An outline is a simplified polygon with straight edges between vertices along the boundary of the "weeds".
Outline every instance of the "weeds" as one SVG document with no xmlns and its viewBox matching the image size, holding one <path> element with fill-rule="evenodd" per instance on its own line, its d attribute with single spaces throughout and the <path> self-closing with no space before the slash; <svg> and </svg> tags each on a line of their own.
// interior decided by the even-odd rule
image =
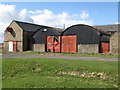
<svg viewBox="0 0 120 90">
<path fill-rule="evenodd" d="M 3 83 L 3 88 L 66 88 L 89 88 L 118 88 L 118 63 L 116 62 L 97 61 L 89 61 L 75 60 L 57 59 L 45 59 L 39 58 L 41 59 L 3 59 L 3 66 L 2 71 L 3 71 L 2 75 Z"/>
</svg>

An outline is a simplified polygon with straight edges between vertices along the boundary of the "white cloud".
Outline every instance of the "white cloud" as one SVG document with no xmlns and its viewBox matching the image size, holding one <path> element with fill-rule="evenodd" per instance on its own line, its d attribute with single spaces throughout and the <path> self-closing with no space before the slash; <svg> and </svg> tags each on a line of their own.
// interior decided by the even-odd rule
<svg viewBox="0 0 120 90">
<path fill-rule="evenodd" d="M 37 10 L 35 11 L 29 11 L 29 13 L 33 14 L 37 14 L 43 12 L 41 10 Z"/>
<path fill-rule="evenodd" d="M 120 24 L 120 22 L 116 22 L 115 24 Z"/>
<path fill-rule="evenodd" d="M 20 13 L 18 13 L 19 19 L 23 21 L 33 22 L 32 18 L 31 17 L 28 13 L 27 9 L 22 9 Z"/>
<path fill-rule="evenodd" d="M 91 25 L 94 23 L 90 20 L 81 20 L 81 17 L 80 19 L 79 14 L 70 14 L 66 12 L 63 12 L 58 14 L 54 14 L 52 11 L 48 10 L 44 9 L 46 10 L 41 10 L 41 13 L 37 14 L 38 15 L 33 15 L 32 18 L 34 23 L 44 25 L 52 26 L 56 27 L 63 28 L 63 24 L 67 25 L 65 26 L 68 27 L 75 24 L 84 24 Z"/>
<path fill-rule="evenodd" d="M 47 9 L 41 10 L 29 11 L 26 9 L 22 9 L 19 13 L 16 9 L 16 6 L 14 5 L 8 5 L 0 4 L 0 36 L 1 34 L 0 38 L 0 42 L 4 41 L 3 40 L 3 33 L 5 29 L 10 23 L 13 20 L 17 20 L 29 22 L 35 23 L 37 24 L 50 26 L 54 27 L 63 28 L 64 23 L 66 26 L 66 28 L 72 25 L 78 24 L 82 24 L 93 25 L 93 24 L 92 20 L 88 20 L 88 18 L 86 21 L 86 18 L 90 17 L 89 16 L 88 12 L 84 11 L 82 11 L 81 15 L 74 13 L 76 14 L 72 14 L 65 12 L 63 12 L 56 14 L 53 12 Z"/>
<path fill-rule="evenodd" d="M 9 25 L 12 20 L 19 20 L 32 22 L 32 20 L 30 16 L 29 17 L 28 13 L 26 9 L 21 10 L 21 12 L 17 12 L 16 7 L 15 5 L 5 5 L 1 3 L 0 6 L 0 43 L 3 42 L 3 35 L 4 31 L 8 25 Z"/>
<path fill-rule="evenodd" d="M 80 15 L 80 18 L 85 19 L 89 18 L 89 13 L 85 10 L 84 9 Z"/>
</svg>

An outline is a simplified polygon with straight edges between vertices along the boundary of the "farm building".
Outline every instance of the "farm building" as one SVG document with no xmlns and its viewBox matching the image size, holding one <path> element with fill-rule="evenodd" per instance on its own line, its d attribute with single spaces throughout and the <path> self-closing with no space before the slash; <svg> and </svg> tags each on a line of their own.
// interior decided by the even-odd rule
<svg viewBox="0 0 120 90">
<path fill-rule="evenodd" d="M 25 51 L 29 50 L 40 51 L 45 51 L 46 49 L 45 50 L 46 46 L 45 48 L 46 42 L 46 37 L 49 35 L 60 35 L 60 31 L 61 33 L 60 29 L 55 28 L 46 26 L 33 24 L 24 22 L 16 21 L 12 21 L 11 23 L 6 29 L 4 33 L 4 50 L 7 51 Z"/>
<path fill-rule="evenodd" d="M 120 54 L 120 48 L 119 44 L 120 40 L 120 32 L 116 32 L 111 36 L 110 41 L 110 53 L 113 54 Z"/>
<path fill-rule="evenodd" d="M 118 25 L 120 24 L 113 24 L 111 25 L 104 25 L 92 26 L 97 29 L 98 29 L 109 32 L 112 34 L 113 34 L 118 31 Z"/>
<path fill-rule="evenodd" d="M 64 31 L 63 31 L 61 35 L 64 36 L 69 36 L 73 35 L 77 37 L 75 38 L 77 39 L 73 40 L 76 45 L 76 46 L 73 47 L 77 49 L 75 49 L 76 51 L 74 52 L 85 53 L 104 53 L 109 51 L 108 44 L 109 46 L 108 42 L 109 44 L 109 35 L 111 35 L 107 32 L 105 32 L 101 30 L 99 31 L 90 26 L 81 24 L 77 24 L 79 25 L 74 25 L 68 28 Z M 63 43 L 62 46 L 62 50 L 64 50 L 64 45 L 67 45 Z M 68 50 L 67 52 L 69 52 L 69 47 Z M 68 41 L 70 40 L 65 40 Z M 73 44 L 72 42 L 71 44 Z"/>
<path fill-rule="evenodd" d="M 110 47 L 110 53 L 113 54 L 120 54 L 120 49 L 119 45 L 120 39 L 119 40 L 120 36 L 120 28 L 119 30 L 120 24 L 113 24 L 111 25 L 106 25 L 96 26 L 92 26 L 97 29 L 98 29 L 109 32 L 110 34 L 111 32 L 109 47 L 110 45 L 109 49 Z"/>
<path fill-rule="evenodd" d="M 77 53 L 75 52 L 82 53 L 106 53 L 108 52 L 113 53 L 117 53 L 118 46 L 117 42 L 118 40 L 117 36 L 118 38 L 117 32 L 118 34 L 118 28 L 116 24 L 114 25 L 93 26 L 92 27 L 87 25 L 80 24 L 71 26 L 64 30 L 62 29 L 56 28 L 40 25 L 33 24 L 24 22 L 16 21 L 12 21 L 11 23 L 6 29 L 4 33 L 4 50 L 13 52 L 14 51 L 25 51 L 29 50 L 43 52 L 54 52 L 73 53 Z M 115 49 L 116 45 L 117 47 L 115 51 Z"/>
</svg>

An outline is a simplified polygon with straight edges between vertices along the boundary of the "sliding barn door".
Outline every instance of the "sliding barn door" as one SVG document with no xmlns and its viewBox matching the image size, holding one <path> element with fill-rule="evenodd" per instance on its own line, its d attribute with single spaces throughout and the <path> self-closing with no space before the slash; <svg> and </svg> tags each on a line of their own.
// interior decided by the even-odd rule
<svg viewBox="0 0 120 90">
<path fill-rule="evenodd" d="M 62 43 L 61 48 L 63 53 L 76 53 L 77 51 L 77 43 L 76 39 L 77 41 L 76 35 L 70 35 L 68 36 L 62 36 Z"/>
</svg>

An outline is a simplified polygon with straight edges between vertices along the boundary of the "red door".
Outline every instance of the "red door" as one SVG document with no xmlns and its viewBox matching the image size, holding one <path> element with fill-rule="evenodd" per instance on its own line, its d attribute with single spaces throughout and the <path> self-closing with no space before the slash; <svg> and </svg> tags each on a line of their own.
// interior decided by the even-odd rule
<svg viewBox="0 0 120 90">
<path fill-rule="evenodd" d="M 13 51 L 15 51 L 16 53 L 17 49 L 17 41 L 14 41 L 13 44 Z"/>
<path fill-rule="evenodd" d="M 61 47 L 62 45 L 61 49 L 62 47 L 62 52 L 65 53 L 69 53 L 69 40 L 68 36 L 62 36 L 62 43 Z"/>
<path fill-rule="evenodd" d="M 12 51 L 16 52 L 17 50 L 17 42 L 19 41 L 12 40 L 7 41 L 9 42 L 9 51 L 14 52 Z"/>
<path fill-rule="evenodd" d="M 69 52 L 72 53 L 76 53 L 76 44 L 77 46 L 76 39 L 76 35 L 71 35 L 73 36 L 69 36 L 69 49 L 70 47 Z"/>
<path fill-rule="evenodd" d="M 47 39 L 47 52 L 60 52 L 60 36 L 48 36 Z"/>
<path fill-rule="evenodd" d="M 76 48 L 77 43 L 76 42 L 76 35 L 71 35 L 67 36 L 62 36 L 62 52 L 65 53 L 76 53 L 77 49 Z"/>
<path fill-rule="evenodd" d="M 101 53 L 105 53 L 109 52 L 109 43 L 101 42 Z"/>
<path fill-rule="evenodd" d="M 54 36 L 48 36 L 47 39 L 47 52 L 53 52 L 53 48 Z"/>
<path fill-rule="evenodd" d="M 54 44 L 53 48 L 53 52 L 60 52 L 60 36 L 55 36 L 54 39 L 53 46 Z"/>
</svg>

